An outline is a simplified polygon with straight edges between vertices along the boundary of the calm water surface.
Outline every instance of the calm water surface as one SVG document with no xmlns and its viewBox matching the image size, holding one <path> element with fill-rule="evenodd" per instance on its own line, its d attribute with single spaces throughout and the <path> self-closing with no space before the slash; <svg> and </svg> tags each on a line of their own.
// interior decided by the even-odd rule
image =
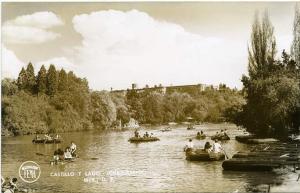
<svg viewBox="0 0 300 193">
<path fill-rule="evenodd" d="M 237 172 L 223 171 L 222 166 L 222 162 L 190 162 L 185 160 L 185 156 L 183 149 L 188 139 L 195 136 L 198 130 L 202 130 L 209 136 L 213 135 L 218 130 L 226 128 L 232 140 L 222 144 L 230 158 L 236 151 L 241 151 L 248 150 L 252 146 L 241 144 L 234 140 L 234 136 L 241 133 L 234 125 L 224 124 L 204 124 L 206 125 L 196 126 L 197 130 L 188 130 L 183 126 L 174 127 L 171 132 L 160 132 L 161 127 L 153 127 L 142 130 L 142 134 L 146 130 L 160 138 L 160 141 L 147 143 L 135 144 L 129 143 L 128 139 L 133 135 L 133 131 L 117 132 L 85 132 L 61 134 L 65 141 L 61 144 L 31 144 L 32 136 L 26 136 L 2 138 L 2 176 L 17 176 L 20 165 L 25 161 L 31 160 L 36 162 L 40 165 L 42 173 L 38 181 L 32 184 L 27 184 L 20 182 L 20 186 L 35 189 L 39 192 L 72 192 L 76 193 L 83 192 L 140 192 L 144 191 L 151 192 L 238 192 L 246 191 L 244 187 L 248 185 L 267 184 L 271 184 L 271 191 L 283 191 L 300 192 L 300 188 L 294 184 L 296 176 L 286 172 Z M 80 157 L 74 162 L 61 165 L 52 166 L 49 164 L 50 156 L 36 156 L 37 152 L 45 154 L 52 155 L 54 150 L 58 148 L 65 148 L 72 140 L 76 142 L 78 149 L 78 153 Z M 203 147 L 206 140 L 199 140 L 193 139 L 196 146 Z M 75 176 L 68 176 L 58 177 L 54 175 L 62 174 L 72 174 L 69 172 L 76 172 Z M 86 174 L 95 171 L 99 172 L 97 177 L 87 176 Z M 86 182 L 85 180 L 95 178 L 95 182 Z M 81 172 L 80 177 L 78 172 Z"/>
</svg>

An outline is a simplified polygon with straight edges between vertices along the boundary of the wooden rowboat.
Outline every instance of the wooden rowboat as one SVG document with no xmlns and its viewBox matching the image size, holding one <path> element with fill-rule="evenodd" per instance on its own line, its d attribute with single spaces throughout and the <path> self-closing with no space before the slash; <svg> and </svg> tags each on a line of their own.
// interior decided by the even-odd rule
<svg viewBox="0 0 300 193">
<path fill-rule="evenodd" d="M 196 139 L 201 140 L 206 138 L 206 135 L 202 134 L 204 135 L 198 135 L 197 134 Z"/>
<path fill-rule="evenodd" d="M 215 140 L 215 139 L 223 141 L 224 140 L 230 140 L 230 137 L 226 135 L 221 136 L 215 135 L 211 137 L 211 140 Z"/>
<path fill-rule="evenodd" d="M 135 143 L 148 142 L 158 141 L 160 139 L 156 137 L 131 137 L 128 141 L 132 143 Z"/>
<path fill-rule="evenodd" d="M 186 159 L 190 161 L 215 161 L 224 160 L 225 158 L 225 157 L 224 153 L 218 152 L 220 153 L 212 153 L 214 152 L 209 153 L 201 149 L 194 151 L 190 151 L 186 152 Z"/>
<path fill-rule="evenodd" d="M 49 140 L 45 139 L 34 139 L 33 138 L 32 143 L 43 144 L 55 144 L 63 142 L 61 141 L 63 140 L 57 139 L 53 139 Z"/>
</svg>

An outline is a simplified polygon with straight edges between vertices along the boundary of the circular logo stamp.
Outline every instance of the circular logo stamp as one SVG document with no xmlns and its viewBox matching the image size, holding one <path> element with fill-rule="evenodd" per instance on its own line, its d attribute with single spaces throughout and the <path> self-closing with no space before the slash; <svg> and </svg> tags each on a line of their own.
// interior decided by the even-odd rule
<svg viewBox="0 0 300 193">
<path fill-rule="evenodd" d="M 19 169 L 19 176 L 24 182 L 31 183 L 35 182 L 39 179 L 41 172 L 40 166 L 35 162 L 33 161 L 25 161 L 27 162 L 23 162 Z"/>
</svg>

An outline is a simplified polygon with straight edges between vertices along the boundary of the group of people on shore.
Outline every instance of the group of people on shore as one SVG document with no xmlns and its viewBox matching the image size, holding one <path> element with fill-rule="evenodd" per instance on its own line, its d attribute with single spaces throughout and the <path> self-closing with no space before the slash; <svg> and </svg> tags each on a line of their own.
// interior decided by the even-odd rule
<svg viewBox="0 0 300 193">
<path fill-rule="evenodd" d="M 1 175 L 1 187 L 2 193 L 15 193 L 13 192 L 18 191 L 17 182 L 17 178 L 13 178 L 11 179 L 8 177 L 4 179 Z"/>
<path fill-rule="evenodd" d="M 143 134 L 143 138 L 145 138 L 154 137 L 152 132 L 150 135 L 147 131 L 146 131 L 144 135 Z M 134 136 L 134 137 L 138 138 L 142 138 L 141 137 L 138 131 L 136 130 L 135 129 Z"/>
<path fill-rule="evenodd" d="M 77 156 L 76 153 L 77 148 L 76 144 L 72 141 L 70 145 L 71 146 L 66 147 L 64 151 L 60 148 L 54 151 L 53 160 L 56 165 L 59 161 L 67 160 L 71 160 Z"/>
<path fill-rule="evenodd" d="M 208 153 L 219 153 L 225 150 L 223 148 L 221 145 L 218 141 L 219 140 L 215 139 L 213 144 L 209 144 L 211 143 L 207 141 L 204 146 L 203 150 Z M 189 139 L 188 143 L 185 147 L 184 149 L 186 152 L 193 151 L 194 147 L 194 145 L 192 139 Z"/>
</svg>

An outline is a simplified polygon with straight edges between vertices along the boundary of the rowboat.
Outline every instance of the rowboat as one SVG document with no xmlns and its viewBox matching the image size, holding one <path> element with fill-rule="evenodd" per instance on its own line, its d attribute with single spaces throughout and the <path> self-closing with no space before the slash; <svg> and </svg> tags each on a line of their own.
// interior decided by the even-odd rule
<svg viewBox="0 0 300 193">
<path fill-rule="evenodd" d="M 188 125 L 187 130 L 190 130 L 197 129 L 193 126 L 189 126 Z"/>
<path fill-rule="evenodd" d="M 211 152 L 209 153 L 205 151 L 202 149 L 197 149 L 199 150 L 191 151 L 186 152 L 186 160 L 193 161 L 215 161 L 224 160 L 225 158 L 225 157 L 224 153 L 221 152 L 217 153 Z"/>
<path fill-rule="evenodd" d="M 168 132 L 173 130 L 170 128 L 166 128 L 161 130 L 163 132 Z"/>
<path fill-rule="evenodd" d="M 63 141 L 60 139 L 48 139 L 50 140 L 46 139 L 34 139 L 33 138 L 32 143 L 45 144 L 55 144 L 60 143 Z"/>
<path fill-rule="evenodd" d="M 158 141 L 160 139 L 156 137 L 131 137 L 128 141 L 132 143 L 148 142 Z"/>
<path fill-rule="evenodd" d="M 223 141 L 224 140 L 230 140 L 230 137 L 227 135 L 218 136 L 220 135 L 215 135 L 211 137 L 211 140 L 215 140 L 215 139 Z"/>
<path fill-rule="evenodd" d="M 52 165 L 59 165 L 59 164 L 63 165 L 67 163 L 71 163 L 76 161 L 77 158 L 75 157 L 71 158 L 73 159 L 57 160 L 59 161 L 51 160 L 50 163 Z"/>
<path fill-rule="evenodd" d="M 197 134 L 196 139 L 201 140 L 206 138 L 206 135 L 204 134 L 202 135 L 198 135 Z"/>
</svg>

